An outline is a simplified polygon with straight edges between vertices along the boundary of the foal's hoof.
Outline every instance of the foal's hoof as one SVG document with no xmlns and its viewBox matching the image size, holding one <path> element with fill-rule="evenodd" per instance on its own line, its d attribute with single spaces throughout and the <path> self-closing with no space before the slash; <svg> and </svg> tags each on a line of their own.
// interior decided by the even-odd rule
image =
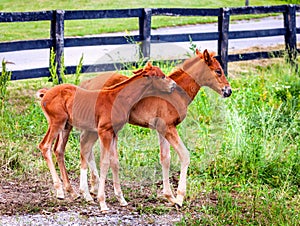
<svg viewBox="0 0 300 226">
<path fill-rule="evenodd" d="M 170 195 L 164 194 L 164 196 L 168 201 L 169 205 L 171 206 L 175 205 L 177 201 L 175 197 L 172 195 Z"/>
<path fill-rule="evenodd" d="M 183 206 L 177 203 L 174 204 L 176 205 L 174 205 L 176 209 L 176 210 L 180 210 L 182 207 Z"/>
<path fill-rule="evenodd" d="M 123 207 L 128 206 L 128 204 L 125 200 L 121 202 L 120 201 L 120 206 Z"/>
<path fill-rule="evenodd" d="M 104 214 L 108 214 L 110 212 L 108 208 L 107 210 L 101 210 L 101 213 Z"/>
<path fill-rule="evenodd" d="M 94 204 L 95 202 L 92 196 L 90 195 L 86 195 L 88 196 L 84 196 L 85 201 L 91 204 Z"/>
<path fill-rule="evenodd" d="M 183 205 L 184 196 L 180 195 L 177 195 L 175 203 L 175 205 L 177 205 L 180 209 Z"/>
<path fill-rule="evenodd" d="M 57 191 L 56 198 L 57 196 L 57 199 L 61 200 L 65 199 L 64 193 L 60 191 Z"/>
<path fill-rule="evenodd" d="M 124 197 L 123 196 L 122 194 L 121 196 L 117 196 L 118 202 L 119 200 L 120 206 L 122 206 L 123 207 L 128 205 L 128 204 Z"/>
<path fill-rule="evenodd" d="M 90 192 L 91 195 L 96 197 L 98 193 L 98 189 L 91 189 Z"/>
<path fill-rule="evenodd" d="M 79 200 L 81 196 L 77 193 L 71 193 L 71 196 L 73 200 Z"/>
<path fill-rule="evenodd" d="M 109 212 L 109 208 L 107 207 L 105 208 L 101 208 L 101 213 L 106 214 L 110 213 Z"/>
</svg>

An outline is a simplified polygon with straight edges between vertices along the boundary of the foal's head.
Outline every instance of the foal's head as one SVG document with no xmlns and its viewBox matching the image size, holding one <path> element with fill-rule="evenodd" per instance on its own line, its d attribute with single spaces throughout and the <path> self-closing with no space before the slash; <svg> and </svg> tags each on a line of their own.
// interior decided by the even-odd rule
<svg viewBox="0 0 300 226">
<path fill-rule="evenodd" d="M 146 65 L 144 68 L 134 71 L 135 76 L 142 76 L 146 78 L 147 78 L 148 82 L 150 80 L 152 84 L 152 88 L 161 92 L 172 93 L 176 87 L 176 82 L 175 82 L 164 74 L 159 67 L 155 66 L 154 66 L 149 62 L 148 61 Z"/>
<path fill-rule="evenodd" d="M 224 97 L 228 97 L 231 95 L 232 91 L 229 83 L 226 78 L 223 70 L 219 62 L 214 58 L 214 54 L 210 53 L 206 50 L 202 53 L 196 49 L 196 53 L 199 58 L 205 62 L 209 69 L 205 71 L 203 79 L 205 83 L 205 85 L 211 88 L 217 92 Z"/>
<path fill-rule="evenodd" d="M 210 53 L 206 50 L 202 53 L 196 49 L 196 56 L 185 61 L 182 66 L 183 71 L 184 71 L 192 77 L 193 77 L 200 87 L 203 86 L 207 86 L 214 90 L 218 93 L 224 97 L 229 97 L 231 94 L 231 89 L 229 84 L 226 78 L 223 70 L 219 62 L 214 58 L 214 54 Z"/>
</svg>

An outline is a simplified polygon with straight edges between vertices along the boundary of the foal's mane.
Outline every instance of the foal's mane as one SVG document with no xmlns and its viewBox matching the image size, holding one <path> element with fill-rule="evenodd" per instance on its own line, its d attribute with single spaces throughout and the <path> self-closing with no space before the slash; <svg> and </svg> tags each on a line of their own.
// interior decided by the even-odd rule
<svg viewBox="0 0 300 226">
<path fill-rule="evenodd" d="M 188 69 L 192 69 L 193 67 L 196 63 L 204 63 L 203 65 L 205 65 L 205 60 L 206 61 L 204 54 L 197 50 L 196 53 L 196 55 L 194 57 L 186 59 L 184 62 L 178 65 L 178 68 L 182 70 L 182 71 L 186 71 Z M 209 53 L 211 60 L 214 61 L 216 60 L 214 56 L 216 55 L 214 54 L 216 53 L 212 52 L 210 53 Z"/>
<path fill-rule="evenodd" d="M 193 57 L 186 60 L 180 65 L 178 66 L 184 71 L 185 71 L 189 68 L 191 68 L 197 63 L 202 62 L 204 63 L 203 57 L 202 59 L 201 57 L 197 55 Z"/>
<path fill-rule="evenodd" d="M 104 87 L 103 90 L 112 90 L 116 88 L 120 87 L 129 83 L 132 82 L 132 81 L 137 79 L 143 77 L 144 74 L 145 76 L 146 72 L 142 70 L 137 72 L 140 72 L 131 77 L 114 85 L 108 87 Z"/>
<path fill-rule="evenodd" d="M 160 69 L 154 66 L 149 62 L 148 62 L 144 68 L 140 69 L 137 70 L 133 72 L 134 74 L 135 75 L 123 81 L 111 86 L 103 88 L 103 90 L 112 90 L 116 88 L 120 87 L 129 83 L 140 78 L 142 78 L 147 75 L 149 76 L 153 76 L 160 77 L 161 75 L 165 76 L 164 75 L 161 71 L 162 74 L 160 75 L 156 73 L 158 69 L 159 71 Z"/>
</svg>

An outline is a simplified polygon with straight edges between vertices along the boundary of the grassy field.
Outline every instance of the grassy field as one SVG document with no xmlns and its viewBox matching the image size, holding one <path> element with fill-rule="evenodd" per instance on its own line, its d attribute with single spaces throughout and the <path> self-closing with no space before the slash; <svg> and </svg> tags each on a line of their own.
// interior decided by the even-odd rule
<svg viewBox="0 0 300 226">
<path fill-rule="evenodd" d="M 184 217 L 179 225 L 194 224 L 219 225 L 297 225 L 300 219 L 299 213 L 300 159 L 300 79 L 292 67 L 281 59 L 268 60 L 229 64 L 230 82 L 234 93 L 229 99 L 222 99 L 210 89 L 202 89 L 189 108 L 188 117 L 178 128 L 179 132 L 191 155 L 191 162 L 188 173 L 188 182 L 187 197 L 182 210 Z M 27 175 L 39 177 L 43 175 L 51 176 L 40 151 L 36 148 L 46 131 L 47 124 L 35 96 L 36 89 L 53 85 L 45 79 L 18 81 L 9 82 L 1 103 L 0 128 L 1 132 L 0 149 L 0 178 L 23 178 Z M 140 183 L 152 187 L 155 201 L 155 184 L 161 180 L 161 168 L 159 164 L 159 149 L 155 132 L 126 124 L 119 137 L 119 152 L 121 167 L 121 179 L 125 184 Z M 73 180 L 79 177 L 79 132 L 74 130 L 67 146 L 66 158 L 67 168 L 71 172 Z M 142 213 L 168 213 L 169 208 L 159 207 L 148 208 L 140 206 L 138 210 Z M 179 165 L 178 157 L 172 152 L 171 176 L 178 177 Z M 163 69 L 167 74 L 172 68 L 164 65 Z M 99 158 L 99 147 L 96 147 L 97 158 Z M 72 77 L 68 77 L 68 82 L 73 82 Z M 125 190 L 125 196 L 131 193 Z"/>
<path fill-rule="evenodd" d="M 227 99 L 222 99 L 210 89 L 203 88 L 190 106 L 187 118 L 178 128 L 179 132 L 191 155 L 191 162 L 188 173 L 187 198 L 181 211 L 184 215 L 179 225 L 297 225 L 300 220 L 299 196 L 300 176 L 300 78 L 293 68 L 282 59 L 273 59 L 229 64 L 230 83 L 233 89 L 233 95 Z M 48 168 L 37 146 L 47 130 L 47 122 L 35 97 L 36 91 L 42 87 L 53 85 L 46 78 L 33 80 L 4 82 L 1 76 L 0 87 L 0 173 L 1 181 L 13 179 L 36 178 L 37 181 L 51 177 Z M 161 167 L 159 163 L 159 148 L 155 131 L 126 125 L 120 133 L 118 141 L 122 183 L 149 186 L 153 191 L 153 200 L 157 200 L 156 193 L 157 181 L 161 181 Z M 147 3 L 135 1 L 71 1 L 36 1 L 36 5 L 26 0 L 21 2 L 1 0 L 0 11 L 23 11 L 61 9 L 100 9 L 154 7 L 205 7 L 244 6 L 244 1 L 174 1 L 151 1 Z M 137 20 L 97 20 L 88 22 L 82 21 L 65 23 L 67 36 L 94 34 L 123 30 L 124 24 L 128 30 L 137 29 Z M 0 41 L 49 37 L 49 23 L 26 23 L 0 24 L 1 31 Z M 74 130 L 68 144 L 66 154 L 66 163 L 73 180 L 79 179 L 79 132 Z M 182 24 L 206 22 L 198 18 L 171 18 L 157 17 L 153 23 L 153 27 L 181 25 Z M 141 205 L 136 208 L 142 214 L 157 214 L 168 213 L 170 209 L 163 206 L 146 207 Z M 171 176 L 178 179 L 179 163 L 177 155 L 172 151 Z M 266 5 L 285 4 L 289 1 L 250 1 L 250 5 Z M 167 74 L 172 68 L 167 65 L 160 65 Z M 74 84 L 74 77 L 67 76 L 67 81 Z M 132 194 L 129 189 L 124 191 L 126 198 Z M 99 145 L 95 151 L 97 159 L 99 159 Z"/>
<path fill-rule="evenodd" d="M 95 1 L 80 0 L 72 1 L 55 1 L 45 0 L 35 1 L 35 4 L 28 0 L 21 1 L 12 0 L 14 1 L 2 0 L 0 3 L 0 11 L 8 12 L 31 11 L 52 10 L 56 9 L 71 10 L 81 10 L 85 9 L 89 10 L 102 9 L 140 8 L 144 7 L 153 8 L 208 8 L 231 7 L 237 7 L 246 5 L 244 0 L 230 1 L 231 0 L 216 1 L 193 1 L 183 2 L 179 0 L 171 1 L 167 0 L 161 1 L 156 0 L 150 1 L 138 1 L 134 0 L 128 1 L 111 1 L 107 0 Z M 89 20 L 85 21 L 81 20 L 73 21 L 66 21 L 65 26 L 65 36 L 77 36 L 90 35 L 127 30 L 127 31 L 138 30 L 138 18 L 132 18 L 130 19 L 115 19 Z M 43 22 L 0 23 L 0 27 L 1 31 L 0 36 L 0 41 L 22 40 L 33 39 L 49 38 L 50 32 L 50 22 L 41 21 Z M 217 17 L 175 17 L 155 16 L 152 21 L 152 28 L 155 29 L 161 27 L 212 22 L 217 22 Z M 253 6 L 266 5 L 273 5 L 286 4 L 292 1 L 272 0 L 261 1 L 255 0 L 251 0 L 249 4 Z M 249 18 L 249 14 L 248 16 L 238 17 L 234 19 Z M 251 17 L 257 17 L 260 15 L 251 15 Z"/>
</svg>

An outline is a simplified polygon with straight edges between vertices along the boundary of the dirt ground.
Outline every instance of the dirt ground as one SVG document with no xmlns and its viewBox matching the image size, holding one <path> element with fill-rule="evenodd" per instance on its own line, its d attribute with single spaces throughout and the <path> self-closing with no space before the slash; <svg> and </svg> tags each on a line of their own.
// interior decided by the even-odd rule
<svg viewBox="0 0 300 226">
<path fill-rule="evenodd" d="M 120 207 L 113 193 L 112 181 L 107 180 L 106 191 L 107 201 L 110 211 L 105 214 L 101 213 L 98 203 L 91 204 L 86 202 L 81 198 L 77 200 L 72 200 L 68 195 L 64 201 L 55 198 L 52 182 L 47 175 L 38 179 L 33 177 L 28 177 L 20 179 L 8 179 L 1 178 L 0 187 L 0 225 L 67 225 L 83 225 L 81 224 L 99 225 L 172 225 L 177 222 L 184 222 L 183 217 L 188 213 L 189 217 L 197 218 L 201 217 L 201 211 L 198 211 L 202 205 L 208 202 L 212 204 L 216 202 L 216 196 L 200 194 L 197 200 L 190 201 L 185 206 L 180 209 L 169 206 L 164 198 L 156 193 L 155 186 L 160 193 L 162 186 L 161 180 L 153 185 L 149 185 L 133 183 L 122 183 L 122 188 L 129 205 L 126 207 Z M 77 189 L 80 181 L 72 180 L 73 187 Z M 172 184 L 177 184 L 177 178 L 172 177 Z"/>
</svg>

